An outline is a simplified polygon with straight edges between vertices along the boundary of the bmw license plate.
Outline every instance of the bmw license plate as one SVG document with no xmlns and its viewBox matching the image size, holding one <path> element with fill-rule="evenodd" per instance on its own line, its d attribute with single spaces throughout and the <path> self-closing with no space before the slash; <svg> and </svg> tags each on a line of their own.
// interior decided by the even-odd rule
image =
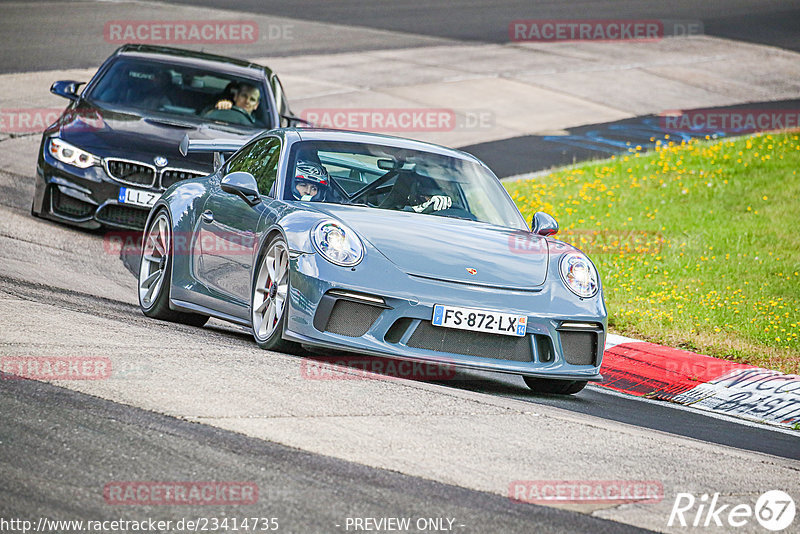
<svg viewBox="0 0 800 534">
<path fill-rule="evenodd" d="M 118 201 L 121 203 L 151 208 L 160 197 L 160 193 L 156 193 L 148 191 L 141 190 L 124 187 L 121 187 L 119 192 Z"/>
<path fill-rule="evenodd" d="M 435 326 L 497 334 L 519 336 L 524 336 L 526 332 L 527 316 L 516 315 L 470 308 L 439 305 L 434 305 L 432 324 Z"/>
</svg>

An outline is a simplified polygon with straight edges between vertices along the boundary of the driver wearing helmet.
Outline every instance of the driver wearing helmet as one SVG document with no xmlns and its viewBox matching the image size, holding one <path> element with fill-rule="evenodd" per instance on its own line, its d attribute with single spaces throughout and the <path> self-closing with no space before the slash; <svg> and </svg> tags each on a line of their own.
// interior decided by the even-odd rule
<svg viewBox="0 0 800 534">
<path fill-rule="evenodd" d="M 419 174 L 419 179 L 412 188 L 412 194 L 409 195 L 408 202 L 412 210 L 419 213 L 430 213 L 445 210 L 451 208 L 452 204 L 452 199 L 444 193 L 433 177 L 441 173 L 441 167 L 435 163 L 426 159 L 417 162 L 414 166 L 415 173 Z"/>
<path fill-rule="evenodd" d="M 452 199 L 444 193 L 435 181 L 429 177 L 425 176 L 420 176 L 420 180 L 413 184 L 411 193 L 408 197 L 408 204 L 413 211 L 420 213 L 430 213 L 449 209 L 452 205 Z"/>
<path fill-rule="evenodd" d="M 330 178 L 326 169 L 321 164 L 305 160 L 298 160 L 295 167 L 295 174 L 292 180 L 292 193 L 295 200 L 312 201 L 325 201 L 329 190 Z"/>
</svg>

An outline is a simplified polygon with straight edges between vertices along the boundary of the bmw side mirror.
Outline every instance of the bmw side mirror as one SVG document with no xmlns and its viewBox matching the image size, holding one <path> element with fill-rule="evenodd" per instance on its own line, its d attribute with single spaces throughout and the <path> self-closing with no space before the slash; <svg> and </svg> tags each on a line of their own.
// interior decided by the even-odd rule
<svg viewBox="0 0 800 534">
<path fill-rule="evenodd" d="M 557 222 L 554 217 L 544 212 L 536 212 L 533 217 L 531 224 L 532 233 L 546 237 L 548 236 L 555 235 L 558 231 L 559 227 Z"/>
<path fill-rule="evenodd" d="M 80 97 L 77 93 L 78 87 L 85 82 L 80 82 L 68 80 L 64 80 L 62 81 L 57 81 L 53 83 L 50 89 L 51 93 L 68 99 L 74 101 Z"/>
<path fill-rule="evenodd" d="M 238 195 L 250 205 L 255 206 L 261 201 L 256 180 L 253 175 L 247 172 L 240 171 L 227 174 L 220 182 L 221 189 L 225 192 Z"/>
</svg>

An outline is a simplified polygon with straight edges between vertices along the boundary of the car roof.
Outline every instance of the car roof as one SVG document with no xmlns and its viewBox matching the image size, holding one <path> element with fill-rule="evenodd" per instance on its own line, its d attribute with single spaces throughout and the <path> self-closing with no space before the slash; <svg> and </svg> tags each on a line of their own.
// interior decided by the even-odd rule
<svg viewBox="0 0 800 534">
<path fill-rule="evenodd" d="M 115 55 L 120 56 L 144 58 L 170 63 L 202 68 L 215 72 L 248 77 L 259 74 L 264 74 L 268 79 L 272 74 L 272 70 L 265 66 L 239 59 L 189 50 L 169 47 L 137 44 L 126 44 L 116 50 Z"/>
<path fill-rule="evenodd" d="M 466 152 L 431 143 L 405 138 L 382 134 L 354 131 L 319 128 L 282 128 L 283 131 L 296 133 L 300 140 L 309 141 L 334 141 L 379 144 L 397 148 L 404 148 L 427 152 L 474 161 L 485 166 L 478 158 Z"/>
</svg>

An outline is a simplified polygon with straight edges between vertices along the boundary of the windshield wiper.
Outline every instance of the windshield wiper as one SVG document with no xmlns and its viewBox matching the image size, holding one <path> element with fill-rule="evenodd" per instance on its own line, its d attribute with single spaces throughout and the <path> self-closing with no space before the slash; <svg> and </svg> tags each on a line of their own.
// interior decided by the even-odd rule
<svg viewBox="0 0 800 534">
<path fill-rule="evenodd" d="M 146 122 L 153 124 L 166 126 L 184 129 L 195 129 L 197 126 L 190 123 L 171 120 L 167 119 L 148 117 L 143 119 Z"/>
</svg>

